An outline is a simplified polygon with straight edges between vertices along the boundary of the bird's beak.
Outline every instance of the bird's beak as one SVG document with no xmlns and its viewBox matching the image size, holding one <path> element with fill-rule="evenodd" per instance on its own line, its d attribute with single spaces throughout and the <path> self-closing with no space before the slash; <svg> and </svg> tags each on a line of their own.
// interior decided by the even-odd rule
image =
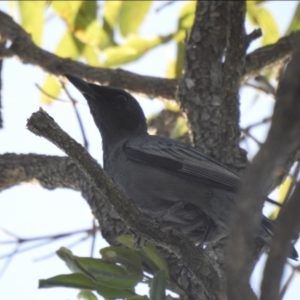
<svg viewBox="0 0 300 300">
<path fill-rule="evenodd" d="M 64 74 L 64 75 L 79 91 L 84 95 L 88 95 L 92 97 L 95 96 L 95 92 L 91 86 L 86 82 L 80 78 L 76 76 L 68 74 Z"/>
</svg>

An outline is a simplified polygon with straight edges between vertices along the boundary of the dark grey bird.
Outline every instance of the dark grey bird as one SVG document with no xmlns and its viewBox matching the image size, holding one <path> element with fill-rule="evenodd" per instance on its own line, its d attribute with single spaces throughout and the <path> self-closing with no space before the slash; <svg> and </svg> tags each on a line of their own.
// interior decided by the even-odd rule
<svg viewBox="0 0 300 300">
<path fill-rule="evenodd" d="M 157 222 L 162 226 L 175 228 L 187 235 L 196 245 L 216 241 L 228 235 L 228 227 L 229 215 L 234 209 L 236 192 L 241 182 L 240 178 L 226 167 L 188 145 L 168 138 L 148 134 L 146 119 L 140 105 L 133 96 L 119 88 L 103 86 L 88 83 L 73 75 L 65 75 L 69 80 L 86 98 L 92 115 L 102 137 L 103 149 L 104 170 L 144 215 Z M 262 215 L 261 227 L 256 238 L 266 244 L 271 240 L 273 223 Z M 290 256 L 296 260 L 297 253 L 294 248 Z"/>
</svg>

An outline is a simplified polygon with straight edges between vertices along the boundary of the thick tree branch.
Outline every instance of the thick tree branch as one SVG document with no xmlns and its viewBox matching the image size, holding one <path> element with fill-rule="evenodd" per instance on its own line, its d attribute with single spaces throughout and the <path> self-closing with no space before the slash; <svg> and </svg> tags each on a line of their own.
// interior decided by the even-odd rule
<svg viewBox="0 0 300 300">
<path fill-rule="evenodd" d="M 234 169 L 244 169 L 246 165 L 246 153 L 239 147 L 240 137 L 240 132 L 239 123 L 240 119 L 239 96 L 240 79 L 244 67 L 246 47 L 247 43 L 244 26 L 245 18 L 246 5 L 245 1 L 229 1 L 229 26 L 227 34 L 227 43 L 225 61 L 223 65 L 222 76 L 222 101 L 220 109 L 221 111 L 222 117 L 219 129 L 220 135 L 220 143 L 224 146 L 219 148 L 220 153 L 218 157 L 222 157 L 222 162 Z"/>
<path fill-rule="evenodd" d="M 71 159 L 67 157 L 51 156 L 32 154 L 21 154 L 7 153 L 0 156 L 0 191 L 17 185 L 24 182 L 31 182 L 40 184 L 43 187 L 51 190 L 57 188 L 69 188 L 77 191 L 81 191 L 82 195 L 87 201 L 93 213 L 97 218 L 101 227 L 102 234 L 109 243 L 115 243 L 114 239 L 119 235 L 127 231 L 126 227 L 118 216 L 109 202 L 104 200 L 104 197 L 99 193 L 93 185 Z"/>
<path fill-rule="evenodd" d="M 281 299 L 280 294 L 280 284 L 281 282 L 283 269 L 286 261 L 286 257 L 290 251 L 290 241 L 295 237 L 295 228 L 299 229 L 300 223 L 299 212 L 300 214 L 300 183 L 298 182 L 295 190 L 291 198 L 283 209 L 278 219 L 277 225 L 271 247 L 266 265 L 264 271 L 264 275 L 261 290 L 261 300 L 277 300 Z"/>
<path fill-rule="evenodd" d="M 111 245 L 117 245 L 115 238 L 124 233 L 128 233 L 128 229 L 115 211 L 110 202 L 105 199 L 77 166 L 69 157 L 49 156 L 34 154 L 19 154 L 9 153 L 0 155 L 0 191 L 17 185 L 24 182 L 29 182 L 38 183 L 46 189 L 65 188 L 81 191 L 83 198 L 85 198 L 92 210 L 100 225 L 102 235 Z M 160 251 L 168 263 L 171 278 L 170 282 L 173 290 L 179 293 L 184 300 L 192 300 L 197 297 L 200 299 L 209 299 L 205 296 L 202 288 L 195 279 L 188 275 L 189 271 L 182 264 L 180 259 L 166 249 L 159 247 Z"/>
<path fill-rule="evenodd" d="M 176 94 L 180 80 L 173 80 L 140 75 L 120 69 L 113 70 L 91 67 L 79 62 L 68 59 L 61 58 L 36 46 L 32 41 L 29 35 L 8 15 L 0 10 L 0 38 L 2 42 L 11 41 L 12 45 L 8 48 L 2 49 L 0 53 L 0 58 L 10 57 L 16 55 L 24 62 L 39 66 L 47 72 L 57 75 L 71 73 L 90 81 L 98 82 L 104 85 L 111 85 L 123 88 L 135 93 L 140 93 L 149 96 L 169 100 L 173 100 L 177 98 Z M 292 46 L 297 34 L 293 34 L 281 39 L 275 44 L 263 47 L 258 49 L 246 56 L 246 61 L 244 70 L 242 74 L 242 83 L 248 79 L 257 76 L 260 72 L 284 61 L 291 55 Z"/>
<path fill-rule="evenodd" d="M 237 208 L 233 218 L 230 234 L 230 238 L 228 250 L 227 271 L 227 285 L 229 298 L 233 300 L 238 299 L 253 299 L 253 297 L 249 297 L 251 291 L 248 287 L 251 269 L 251 253 L 253 249 L 254 236 L 261 218 L 261 210 L 263 205 L 264 197 L 268 192 L 273 182 L 277 181 L 284 171 L 285 165 L 290 155 L 295 152 L 299 146 L 300 126 L 300 87 L 299 83 L 300 73 L 300 48 L 298 44 L 293 54 L 293 56 L 279 85 L 276 96 L 276 103 L 272 120 L 272 124 L 266 141 L 254 159 L 252 164 L 248 170 L 244 179 L 244 183 L 238 195 Z M 239 285 L 234 284 L 238 281 Z"/>
<path fill-rule="evenodd" d="M 68 154 L 71 159 L 76 163 L 103 196 L 111 202 L 124 222 L 141 236 L 145 238 L 169 249 L 180 257 L 186 265 L 194 274 L 203 288 L 208 299 L 217 299 L 219 291 L 218 282 L 218 278 L 209 261 L 203 254 L 202 250 L 195 246 L 182 234 L 173 230 L 159 230 L 152 225 L 146 218 L 141 215 L 133 204 L 125 196 L 90 156 L 83 147 L 61 130 L 51 117 L 42 110 L 32 115 L 27 124 L 29 130 L 38 135 L 46 138 Z"/>
<path fill-rule="evenodd" d="M 262 72 L 275 66 L 283 63 L 291 56 L 293 47 L 295 43 L 299 40 L 300 32 L 296 32 L 280 39 L 274 44 L 268 45 L 257 49 L 246 56 L 245 67 L 241 79 L 242 83 L 249 79 L 258 76 Z"/>
<path fill-rule="evenodd" d="M 30 36 L 8 15 L 0 10 L 0 36 L 2 41 L 10 40 L 12 42 L 11 46 L 0 54 L 1 57 L 16 55 L 25 63 L 30 63 L 34 65 L 38 65 L 46 71 L 55 75 L 59 75 L 68 73 L 73 74 L 90 81 L 94 81 L 106 85 L 118 86 L 122 88 L 127 89 L 132 92 L 144 94 L 148 96 L 170 100 L 175 98 L 175 88 L 178 84 L 176 79 L 173 80 L 148 76 L 137 75 L 131 72 L 120 69 L 115 70 L 111 69 L 99 68 L 91 67 L 85 64 L 67 59 L 61 58 L 36 46 L 32 41 Z"/>
<path fill-rule="evenodd" d="M 213 157 L 222 158 L 219 154 L 220 130 L 221 116 L 219 107 L 222 103 L 222 58 L 225 51 L 229 9 L 230 2 L 220 1 L 198 1 L 197 4 L 195 21 L 190 36 L 186 45 L 185 72 L 179 91 L 180 101 L 187 114 L 192 130 L 194 142 L 195 146 L 200 149 L 205 153 L 210 153 Z"/>
</svg>

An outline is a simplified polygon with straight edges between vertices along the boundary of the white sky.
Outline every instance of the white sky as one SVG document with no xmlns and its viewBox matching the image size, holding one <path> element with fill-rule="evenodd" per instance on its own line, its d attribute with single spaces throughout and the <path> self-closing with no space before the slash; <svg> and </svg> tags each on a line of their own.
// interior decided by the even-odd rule
<svg viewBox="0 0 300 300">
<path fill-rule="evenodd" d="M 81 197 L 79 193 L 68 190 L 62 190 L 48 191 L 36 185 L 26 184 L 1 192 L 0 227 L 8 230 L 23 238 L 60 233 L 85 228 L 90 228 L 92 219 L 89 207 Z M 41 106 L 39 102 L 39 91 L 34 87 L 35 83 L 42 84 L 46 75 L 40 68 L 23 64 L 16 58 L 4 60 L 3 79 L 3 107 L 2 114 L 4 121 L 4 129 L 0 130 L 0 153 L 12 152 L 21 153 L 36 153 L 52 155 L 64 155 L 59 149 L 47 141 L 32 134 L 26 128 L 26 119 Z M 37 290 L 38 280 L 69 272 L 64 263 L 55 256 L 38 262 L 33 261 L 37 259 L 52 253 L 62 246 L 68 246 L 75 238 L 67 240 L 61 240 L 46 246 L 15 256 L 3 275 L 0 279 L 0 300 L 28 299 L 35 300 L 41 299 L 50 300 L 76 299 L 78 290 L 59 288 Z M 169 59 L 175 57 L 175 48 L 173 43 L 156 48 L 137 62 L 123 68 L 141 74 L 165 77 Z M 176 17 L 185 1 L 179 1 L 157 14 L 152 11 L 142 26 L 141 33 L 149 35 L 162 34 L 168 34 L 176 29 Z M 241 91 L 243 118 L 242 126 L 264 118 L 266 114 L 270 114 L 273 106 L 273 99 L 264 97 L 264 101 L 253 102 L 253 95 L 249 89 Z M 82 142 L 81 136 L 74 112 L 69 104 L 56 103 L 51 106 L 42 106 L 62 128 L 78 141 Z M 102 162 L 101 142 L 99 134 L 94 124 L 84 100 L 75 89 L 71 89 L 75 98 L 80 99 L 83 104 L 78 107 L 88 136 L 91 153 L 98 161 Z M 273 1 L 267 5 L 271 10 L 283 34 L 288 24 L 297 2 Z M 53 17 L 46 26 L 43 36 L 43 48 L 49 51 L 53 51 L 65 29 L 63 23 Z M 162 107 L 158 101 L 140 100 L 147 116 L 158 110 Z M 91 242 L 89 240 L 71 249 L 76 255 L 89 256 Z M 284 300 L 293 299 L 300 291 L 300 281 L 298 280 Z M 0 1 L 0 9 L 8 13 L 8 1 Z M 1 247 L 0 255 L 11 251 L 14 247 Z M 0 240 L 6 240 L 7 236 L 0 231 Z M 103 245 L 98 237 L 96 250 Z M 250 151 L 256 151 L 253 143 Z M 0 260 L 0 269 L 5 260 Z M 154 7 L 162 5 L 160 0 Z M 260 129 L 259 135 L 263 135 Z"/>
</svg>

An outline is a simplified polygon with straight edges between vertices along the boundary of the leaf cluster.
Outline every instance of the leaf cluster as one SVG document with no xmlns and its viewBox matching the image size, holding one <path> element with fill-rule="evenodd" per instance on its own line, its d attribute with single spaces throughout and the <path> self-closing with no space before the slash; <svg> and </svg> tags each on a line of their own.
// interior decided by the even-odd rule
<svg viewBox="0 0 300 300">
<path fill-rule="evenodd" d="M 165 299 L 165 292 L 168 275 L 168 269 L 166 261 L 159 253 L 155 246 L 150 243 L 146 245 L 139 245 L 139 249 L 136 249 L 135 243 L 130 235 L 123 235 L 117 238 L 118 242 L 125 247 L 120 247 L 112 246 L 104 248 L 100 250 L 101 258 L 82 257 L 76 256 L 68 249 L 63 247 L 57 251 L 58 257 L 64 261 L 72 273 L 55 276 L 44 280 L 40 280 L 39 284 L 39 288 L 59 287 L 80 288 L 79 299 L 93 300 L 97 298 L 93 292 L 94 291 L 106 299 L 129 299 L 133 300 L 144 299 L 156 300 Z M 141 296 L 135 293 L 135 286 L 140 283 L 148 283 L 150 286 L 150 299 L 146 296 Z M 150 268 L 154 275 L 152 279 L 144 272 Z"/>
</svg>

